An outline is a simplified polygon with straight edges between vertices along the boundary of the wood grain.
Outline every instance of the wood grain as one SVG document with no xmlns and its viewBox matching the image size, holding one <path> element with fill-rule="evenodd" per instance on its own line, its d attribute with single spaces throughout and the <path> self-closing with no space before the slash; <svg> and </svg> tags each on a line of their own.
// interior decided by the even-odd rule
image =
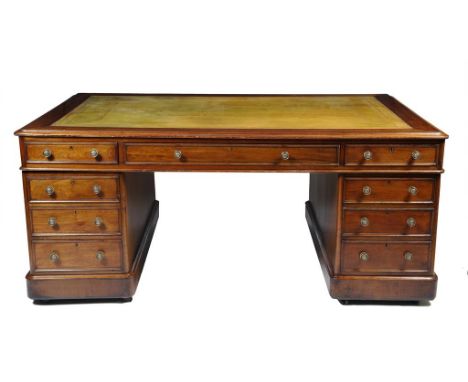
<svg viewBox="0 0 468 382">
<path fill-rule="evenodd" d="M 343 216 L 343 226 L 342 230 L 344 235 L 358 235 L 362 236 L 371 235 L 392 235 L 401 236 L 424 235 L 430 235 L 432 226 L 432 209 L 423 210 L 411 209 L 402 209 L 393 208 L 389 209 L 344 209 Z M 413 227 L 409 227 L 406 221 L 410 218 L 414 218 L 417 224 Z M 360 220 L 365 217 L 369 220 L 368 226 L 362 226 Z"/>
<path fill-rule="evenodd" d="M 342 253 L 341 272 L 344 274 L 387 274 L 430 273 L 430 260 L 431 242 L 377 242 L 367 241 L 363 242 L 349 241 L 343 241 Z M 359 257 L 362 252 L 368 253 L 368 258 L 365 262 Z M 411 260 L 406 260 L 404 256 L 409 251 L 412 255 Z"/>
<path fill-rule="evenodd" d="M 32 271 L 37 272 L 84 272 L 89 273 L 100 272 L 121 271 L 122 267 L 122 244 L 120 239 L 114 240 L 106 238 L 100 238 L 97 240 L 76 240 L 72 241 L 56 240 L 42 240 L 33 242 L 33 248 L 34 266 Z M 51 261 L 50 255 L 53 251 L 58 257 L 58 261 Z M 101 261 L 95 256 L 99 250 L 103 253 L 104 257 Z"/>
<path fill-rule="evenodd" d="M 400 178 L 376 178 L 372 177 L 360 178 L 347 177 L 344 183 L 344 203 L 416 203 L 431 203 L 434 201 L 435 191 L 434 193 L 435 181 L 433 178 Z"/>
<path fill-rule="evenodd" d="M 118 183 L 118 176 L 106 174 L 99 175 L 59 174 L 49 174 L 45 175 L 39 174 L 29 174 L 27 178 L 31 202 L 59 202 L 63 201 L 84 202 L 118 202 L 120 197 Z M 47 187 L 53 187 L 53 192 L 50 196 L 47 192 Z M 95 186 L 101 191 L 96 193 Z"/>
</svg>

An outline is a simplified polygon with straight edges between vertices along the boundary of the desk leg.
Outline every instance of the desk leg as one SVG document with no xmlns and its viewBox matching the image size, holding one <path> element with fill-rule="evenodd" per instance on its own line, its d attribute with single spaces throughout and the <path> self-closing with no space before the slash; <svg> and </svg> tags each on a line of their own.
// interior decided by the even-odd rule
<svg viewBox="0 0 468 382">
<path fill-rule="evenodd" d="M 159 216 L 159 203 L 155 198 L 153 173 L 131 173 L 117 175 L 120 198 L 119 203 L 93 203 L 76 205 L 76 203 L 66 202 L 49 203 L 49 209 L 70 208 L 70 211 L 81 208 L 108 208 L 119 212 L 120 233 L 104 235 L 100 234 L 83 236 L 71 235 L 66 232 L 53 236 L 37 236 L 29 229 L 30 242 L 31 271 L 26 275 L 28 296 L 37 303 L 48 303 L 109 301 L 126 302 L 130 301 L 136 290 L 150 246 Z M 44 244 L 57 249 L 58 261 L 44 268 L 44 261 L 38 261 L 37 255 Z M 94 245 L 110 248 L 108 252 L 104 252 L 103 269 L 96 268 L 97 260 L 89 258 L 95 254 L 88 249 Z M 29 228 L 31 227 L 31 217 L 30 210 L 36 208 L 27 202 L 26 208 Z M 119 261 L 119 268 L 107 270 L 107 259 L 112 262 Z M 120 248 L 120 260 L 115 260 L 117 244 Z M 50 174 L 50 182 L 54 181 L 54 176 Z M 77 179 L 81 175 L 72 175 Z"/>
</svg>

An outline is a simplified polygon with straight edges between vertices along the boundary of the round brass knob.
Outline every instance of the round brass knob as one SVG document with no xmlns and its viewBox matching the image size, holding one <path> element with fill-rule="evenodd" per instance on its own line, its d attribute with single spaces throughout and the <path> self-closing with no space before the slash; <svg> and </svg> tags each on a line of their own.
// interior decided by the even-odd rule
<svg viewBox="0 0 468 382">
<path fill-rule="evenodd" d="M 411 155 L 412 159 L 414 160 L 418 160 L 420 157 L 420 152 L 418 150 L 414 150 Z"/>
<path fill-rule="evenodd" d="M 47 148 L 45 149 L 44 149 L 43 153 L 42 153 L 45 158 L 50 159 L 52 156 L 52 150 L 51 150 Z"/>
<path fill-rule="evenodd" d="M 99 156 L 99 151 L 97 149 L 93 148 L 90 150 L 90 154 L 92 158 L 97 159 Z"/>
<path fill-rule="evenodd" d="M 416 221 L 413 217 L 409 217 L 406 222 L 408 226 L 408 227 L 412 228 L 416 226 Z"/>
<path fill-rule="evenodd" d="M 96 259 L 99 261 L 103 261 L 105 257 L 105 255 L 104 251 L 100 250 L 99 249 L 96 253 Z"/>
<path fill-rule="evenodd" d="M 45 190 L 48 196 L 53 196 L 55 194 L 55 190 L 53 186 L 52 185 L 48 185 Z"/>
<path fill-rule="evenodd" d="M 96 217 L 95 220 L 95 225 L 98 227 L 100 227 L 104 225 L 104 222 L 102 218 L 100 217 Z"/>
<path fill-rule="evenodd" d="M 363 251 L 359 253 L 359 258 L 363 261 L 368 261 L 369 257 L 369 254 L 365 251 Z"/>
<path fill-rule="evenodd" d="M 367 196 L 370 195 L 371 195 L 372 191 L 371 187 L 366 185 L 366 187 L 365 185 L 362 189 L 362 193 Z"/>
<path fill-rule="evenodd" d="M 369 224 L 369 219 L 366 217 L 361 217 L 360 221 L 360 225 L 363 227 L 367 227 Z"/>
<path fill-rule="evenodd" d="M 52 227 L 55 227 L 57 224 L 57 218 L 55 217 L 49 217 L 48 220 L 48 225 Z"/>
<path fill-rule="evenodd" d="M 97 184 L 96 183 L 93 187 L 93 193 L 96 195 L 100 195 L 102 190 L 101 186 Z"/>
<path fill-rule="evenodd" d="M 289 158 L 289 153 L 288 151 L 285 151 L 281 152 L 281 158 L 284 160 L 288 160 Z"/>
<path fill-rule="evenodd" d="M 417 194 L 418 190 L 416 186 L 409 186 L 408 191 L 411 195 L 415 196 Z"/>
<path fill-rule="evenodd" d="M 407 251 L 404 254 L 404 259 L 407 261 L 411 261 L 413 257 L 413 254 L 411 252 Z"/>
<path fill-rule="evenodd" d="M 174 152 L 174 156 L 175 158 L 180 160 L 182 158 L 182 154 L 183 155 L 181 150 L 175 150 Z"/>
<path fill-rule="evenodd" d="M 372 152 L 368 150 L 366 150 L 363 154 L 364 159 L 367 160 L 371 160 L 373 156 Z"/>
<path fill-rule="evenodd" d="M 50 262 L 51 260 L 53 263 L 57 263 L 60 259 L 59 255 L 56 251 L 52 251 L 49 255 Z"/>
</svg>

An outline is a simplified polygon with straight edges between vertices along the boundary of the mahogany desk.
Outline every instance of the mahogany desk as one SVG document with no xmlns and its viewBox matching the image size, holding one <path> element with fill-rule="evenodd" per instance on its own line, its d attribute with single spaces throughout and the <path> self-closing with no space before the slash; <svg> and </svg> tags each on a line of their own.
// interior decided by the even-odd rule
<svg viewBox="0 0 468 382">
<path fill-rule="evenodd" d="M 435 297 L 437 281 L 434 267 L 439 189 L 446 135 L 388 95 L 326 95 L 314 96 L 292 95 L 167 95 L 77 94 L 17 132 L 20 142 L 29 247 L 30 271 L 26 276 L 29 297 L 37 301 L 69 299 L 131 299 L 136 290 L 158 217 L 158 203 L 155 199 L 153 171 L 310 172 L 310 196 L 306 204 L 306 216 L 331 297 L 343 300 L 430 300 Z"/>
</svg>

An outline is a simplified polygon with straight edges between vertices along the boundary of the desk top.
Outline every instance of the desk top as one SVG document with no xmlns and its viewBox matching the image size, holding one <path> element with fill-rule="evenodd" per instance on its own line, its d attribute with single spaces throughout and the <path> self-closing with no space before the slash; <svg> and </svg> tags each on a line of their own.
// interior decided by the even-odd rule
<svg viewBox="0 0 468 382">
<path fill-rule="evenodd" d="M 291 139 L 366 138 L 446 138 L 447 136 L 388 95 L 185 95 L 87 94 L 79 93 L 17 132 L 17 135 L 30 136 L 122 137 L 177 138 L 227 138 L 254 139 L 285 138 Z"/>
</svg>

